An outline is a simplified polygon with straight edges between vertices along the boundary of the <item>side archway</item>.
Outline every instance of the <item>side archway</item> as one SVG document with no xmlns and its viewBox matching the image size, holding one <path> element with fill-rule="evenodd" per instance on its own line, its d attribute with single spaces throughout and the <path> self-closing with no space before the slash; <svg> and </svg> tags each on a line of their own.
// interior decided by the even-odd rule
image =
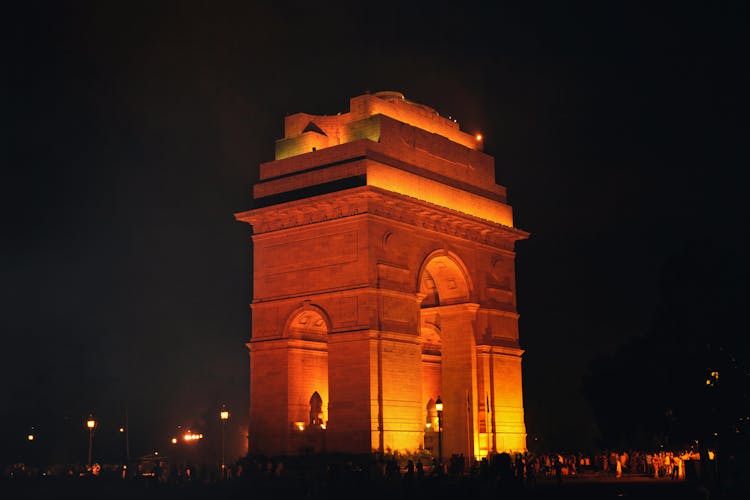
<svg viewBox="0 0 750 500">
<path fill-rule="evenodd" d="M 283 337 L 322 341 L 327 341 L 326 335 L 331 331 L 331 321 L 326 312 L 321 308 L 317 306 L 309 304 L 305 304 L 294 311 L 290 314 L 285 324 L 283 332 Z"/>
<path fill-rule="evenodd" d="M 331 330 L 331 321 L 325 310 L 315 305 L 306 303 L 290 313 L 284 327 L 283 336 L 287 341 L 288 385 L 289 428 L 291 435 L 290 444 L 293 452 L 322 451 L 323 436 L 319 434 L 325 430 L 328 419 L 329 391 L 328 337 Z"/>
</svg>

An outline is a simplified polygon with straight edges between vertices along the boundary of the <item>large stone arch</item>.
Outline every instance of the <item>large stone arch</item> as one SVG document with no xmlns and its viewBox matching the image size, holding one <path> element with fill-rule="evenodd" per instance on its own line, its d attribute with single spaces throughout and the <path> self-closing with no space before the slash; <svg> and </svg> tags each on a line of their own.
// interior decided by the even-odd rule
<svg viewBox="0 0 750 500">
<path fill-rule="evenodd" d="M 515 227 L 505 188 L 494 184 L 494 160 L 481 152 L 481 144 L 451 121 L 391 93 L 353 98 L 350 112 L 335 116 L 291 115 L 285 119 L 284 139 L 277 141 L 277 160 L 260 165 L 260 181 L 252 188 L 257 207 L 235 217 L 252 225 L 253 259 L 252 331 L 250 341 L 250 405 L 249 450 L 270 455 L 303 452 L 310 448 L 297 440 L 312 427 L 304 422 L 323 422 L 327 429 L 317 428 L 330 452 L 414 451 L 427 442 L 428 402 L 440 395 L 444 405 L 444 457 L 456 452 L 479 458 L 493 451 L 525 449 L 521 379 L 521 353 L 518 338 L 514 270 L 514 245 L 529 234 Z M 338 141 L 322 153 L 321 130 Z M 331 414 L 319 418 L 317 407 Z"/>
<path fill-rule="evenodd" d="M 454 454 L 463 454 L 466 458 L 477 456 L 479 444 L 475 430 L 478 426 L 476 406 L 477 392 L 475 327 L 478 304 L 473 301 L 475 295 L 470 273 L 461 258 L 454 253 L 443 249 L 433 250 L 424 260 L 418 274 L 417 293 L 422 297 L 420 315 L 420 335 L 422 342 L 423 401 L 427 401 L 440 396 L 444 404 L 442 427 L 444 431 L 442 441 L 442 455 L 447 458 Z M 425 443 L 435 444 L 434 436 L 435 428 L 431 426 L 425 433 Z M 433 332 L 438 333 L 439 341 L 435 337 Z"/>
<path fill-rule="evenodd" d="M 427 307 L 469 302 L 473 302 L 472 298 L 475 296 L 471 276 L 462 259 L 454 253 L 443 249 L 438 249 L 429 253 L 423 261 L 419 271 L 416 290 L 425 296 L 422 300 L 422 308 Z"/>
</svg>

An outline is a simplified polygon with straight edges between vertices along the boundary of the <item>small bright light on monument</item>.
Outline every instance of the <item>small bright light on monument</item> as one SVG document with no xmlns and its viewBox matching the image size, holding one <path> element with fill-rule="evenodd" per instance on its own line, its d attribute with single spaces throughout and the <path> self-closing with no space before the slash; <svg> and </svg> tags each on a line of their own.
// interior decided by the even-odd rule
<svg viewBox="0 0 750 500">
<path fill-rule="evenodd" d="M 478 141 L 478 142 L 483 140 L 483 135 L 481 133 L 477 133 L 475 136 L 476 141 Z"/>
<path fill-rule="evenodd" d="M 87 427 L 87 428 L 92 429 L 95 427 L 96 423 L 94 419 L 93 418 L 89 418 L 86 423 Z"/>
<path fill-rule="evenodd" d="M 229 412 L 225 410 L 220 412 L 220 416 L 221 420 L 227 420 L 229 417 Z"/>
<path fill-rule="evenodd" d="M 173 444 L 177 444 L 178 441 L 176 437 L 174 437 L 171 439 L 171 443 Z"/>
</svg>

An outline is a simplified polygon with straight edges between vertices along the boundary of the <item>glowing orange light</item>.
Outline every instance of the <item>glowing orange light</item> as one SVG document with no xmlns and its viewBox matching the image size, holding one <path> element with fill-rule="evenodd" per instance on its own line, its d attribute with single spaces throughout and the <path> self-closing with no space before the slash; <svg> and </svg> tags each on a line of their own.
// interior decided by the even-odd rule
<svg viewBox="0 0 750 500">
<path fill-rule="evenodd" d="M 298 431 L 304 431 L 305 427 L 305 426 L 304 422 L 299 421 L 294 423 L 295 427 Z"/>
<path fill-rule="evenodd" d="M 325 424 L 321 424 L 320 427 L 320 428 L 324 430 L 326 429 L 326 425 Z"/>
<path fill-rule="evenodd" d="M 92 418 L 91 418 L 87 420 L 86 424 L 87 428 L 92 429 L 95 427 L 96 423 Z"/>
<path fill-rule="evenodd" d="M 171 443 L 173 444 L 177 444 L 178 440 L 176 437 L 174 437 L 171 439 Z"/>
<path fill-rule="evenodd" d="M 32 434 L 28 434 L 27 438 L 29 442 L 30 441 L 33 441 L 35 438 L 36 437 Z"/>
<path fill-rule="evenodd" d="M 184 441 L 193 441 L 198 440 L 203 438 L 203 434 L 192 433 L 192 431 L 188 430 L 186 434 L 185 433 L 183 437 Z"/>
<path fill-rule="evenodd" d="M 124 431 L 125 431 L 123 427 L 120 427 L 119 430 L 120 433 L 124 433 Z"/>
<path fill-rule="evenodd" d="M 227 420 L 229 417 L 229 412 L 225 410 L 222 410 L 220 413 L 220 418 L 223 420 Z"/>
<path fill-rule="evenodd" d="M 482 141 L 483 139 L 483 135 L 481 133 L 477 133 L 475 136 L 476 141 Z"/>
</svg>

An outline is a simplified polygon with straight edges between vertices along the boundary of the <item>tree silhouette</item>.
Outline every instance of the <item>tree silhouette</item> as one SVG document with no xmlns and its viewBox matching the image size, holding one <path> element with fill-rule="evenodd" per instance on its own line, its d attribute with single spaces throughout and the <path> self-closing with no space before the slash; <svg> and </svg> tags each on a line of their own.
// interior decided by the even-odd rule
<svg viewBox="0 0 750 500">
<path fill-rule="evenodd" d="M 691 243 L 667 261 L 662 271 L 661 302 L 650 331 L 622 345 L 613 353 L 593 359 L 583 380 L 583 391 L 593 410 L 601 431 L 602 447 L 630 447 L 647 448 L 691 446 L 701 441 L 705 444 L 732 447 L 747 445 L 750 431 L 750 376 L 748 331 L 745 311 L 750 273 L 744 245 L 727 241 L 719 245 L 715 240 L 705 239 Z"/>
</svg>

